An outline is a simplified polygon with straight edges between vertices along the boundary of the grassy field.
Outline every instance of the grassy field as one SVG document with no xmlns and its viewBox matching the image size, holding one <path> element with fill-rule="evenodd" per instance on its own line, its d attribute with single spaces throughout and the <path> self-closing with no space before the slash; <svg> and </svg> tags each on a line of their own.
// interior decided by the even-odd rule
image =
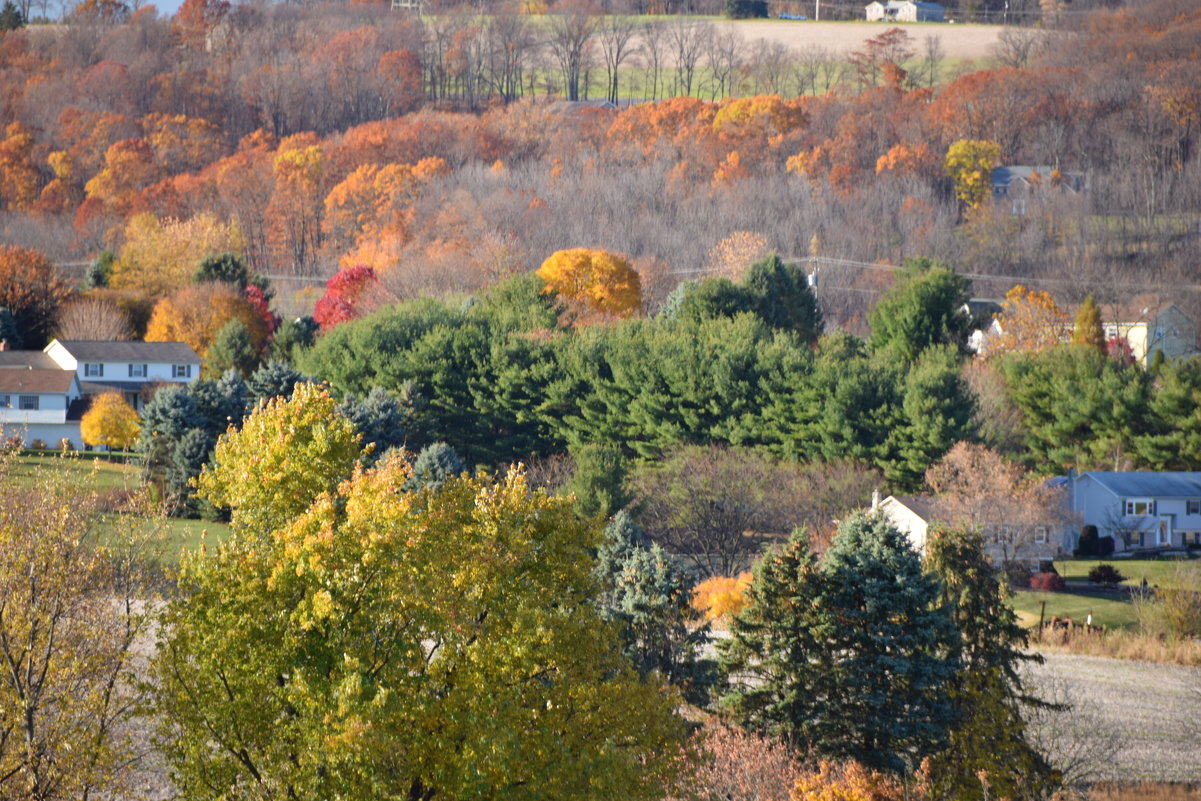
<svg viewBox="0 0 1201 801">
<path fill-rule="evenodd" d="M 1042 602 L 1046 601 L 1046 619 L 1056 616 L 1083 623 L 1091 612 L 1094 624 L 1108 628 L 1132 629 L 1137 623 L 1137 615 L 1134 605 L 1127 600 L 1119 600 L 1103 596 L 1069 593 L 1051 593 L 1027 591 L 1017 591 L 1012 595 L 1011 604 L 1018 614 L 1021 624 L 1030 627 L 1037 626 Z"/>
<path fill-rule="evenodd" d="M 1087 581 L 1088 572 L 1097 565 L 1103 563 L 1113 565 L 1127 579 L 1122 583 L 1128 586 L 1139 586 L 1144 578 L 1148 585 L 1169 588 L 1175 587 L 1179 581 L 1178 571 L 1183 567 L 1190 570 L 1201 571 L 1201 560 L 1191 559 L 1137 559 L 1110 558 L 1102 560 L 1056 560 L 1055 566 L 1058 573 L 1067 581 Z"/>
<path fill-rule="evenodd" d="M 89 453 L 88 457 L 25 455 L 18 457 L 10 468 L 8 479 L 13 485 L 22 487 L 33 486 L 47 470 L 62 471 L 73 486 L 102 494 L 136 490 L 141 487 L 142 475 L 140 466 L 93 458 Z M 113 529 L 123 525 L 136 524 L 149 526 L 162 525 L 163 534 L 161 562 L 166 566 L 178 564 L 180 554 L 184 549 L 194 550 L 199 547 L 203 533 L 207 531 L 207 542 L 213 544 L 227 537 L 230 529 L 226 524 L 174 518 L 158 521 L 125 514 L 108 516 L 104 522 L 106 527 Z"/>
</svg>

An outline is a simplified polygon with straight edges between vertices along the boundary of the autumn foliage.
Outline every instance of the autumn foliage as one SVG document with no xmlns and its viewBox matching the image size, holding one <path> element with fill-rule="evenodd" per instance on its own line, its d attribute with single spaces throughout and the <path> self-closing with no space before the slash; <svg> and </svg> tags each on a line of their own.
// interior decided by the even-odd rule
<svg viewBox="0 0 1201 801">
<path fill-rule="evenodd" d="M 140 433 L 140 419 L 137 413 L 119 393 L 111 392 L 102 394 L 94 398 L 88 410 L 83 416 L 80 423 L 81 436 L 85 444 L 92 446 L 102 446 L 119 450 L 130 450 L 136 442 Z"/>
<path fill-rule="evenodd" d="M 255 350 L 263 348 L 267 335 L 267 327 L 261 314 L 235 286 L 217 282 L 208 282 L 187 286 L 165 297 L 155 305 L 146 332 L 146 341 L 183 341 L 203 357 L 221 329 L 232 319 L 237 319 L 245 325 Z"/>
<path fill-rule="evenodd" d="M 314 313 L 314 319 L 322 328 L 327 329 L 355 318 L 374 307 L 379 289 L 375 271 L 370 267 L 359 265 L 340 270 L 327 282 L 325 294 L 317 301 Z"/>
<path fill-rule="evenodd" d="M 739 613 L 744 609 L 747 602 L 746 593 L 751 583 L 752 575 L 748 570 L 736 577 L 715 576 L 698 583 L 694 589 L 691 603 L 693 608 L 703 613 L 708 620 L 726 619 Z"/>
<path fill-rule="evenodd" d="M 543 262 L 537 273 L 546 283 L 546 291 L 558 294 L 561 298 L 585 311 L 618 317 L 632 316 L 641 307 L 641 288 L 640 277 L 623 256 L 605 251 L 577 248 L 555 252 Z"/>
</svg>

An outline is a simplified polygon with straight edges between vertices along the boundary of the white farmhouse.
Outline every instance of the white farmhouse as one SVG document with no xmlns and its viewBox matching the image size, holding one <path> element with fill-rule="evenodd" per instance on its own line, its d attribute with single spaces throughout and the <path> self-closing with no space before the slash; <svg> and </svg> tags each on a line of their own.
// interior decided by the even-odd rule
<svg viewBox="0 0 1201 801">
<path fill-rule="evenodd" d="M 109 392 L 118 392 L 139 412 L 160 385 L 167 383 L 186 383 L 199 375 L 200 358 L 187 344 L 176 342 L 148 342 L 54 340 L 42 351 L 10 351 L 0 345 L 0 439 L 21 438 L 27 446 L 37 439 L 52 448 L 65 438 L 74 447 L 81 447 L 80 421 L 92 397 Z"/>
<path fill-rule="evenodd" d="M 925 22 L 945 22 L 945 8 L 938 3 L 921 0 L 877 0 L 865 6 L 866 21 Z"/>
</svg>

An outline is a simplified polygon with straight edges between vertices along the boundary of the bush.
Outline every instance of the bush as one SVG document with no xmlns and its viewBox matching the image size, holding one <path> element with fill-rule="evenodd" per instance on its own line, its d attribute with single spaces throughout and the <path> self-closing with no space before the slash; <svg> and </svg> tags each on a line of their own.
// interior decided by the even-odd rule
<svg viewBox="0 0 1201 801">
<path fill-rule="evenodd" d="M 34 439 L 29 443 L 29 448 L 33 450 L 47 450 L 47 445 L 45 441 L 41 439 Z"/>
<path fill-rule="evenodd" d="M 1089 571 L 1088 578 L 1091 583 L 1104 585 L 1109 587 L 1113 587 L 1127 579 L 1113 565 L 1105 564 L 1098 564 Z"/>
<path fill-rule="evenodd" d="M 1066 583 L 1063 578 L 1054 572 L 1041 572 L 1033 576 L 1030 580 L 1030 589 L 1043 592 L 1062 592 L 1066 590 Z"/>
<path fill-rule="evenodd" d="M 1092 525 L 1084 525 L 1080 534 L 1076 555 L 1081 556 L 1093 556 L 1098 555 L 1098 530 L 1096 526 Z"/>
<path fill-rule="evenodd" d="M 735 19 L 762 18 L 768 17 L 768 9 L 766 0 L 725 0 L 725 14 L 728 18 Z"/>
<path fill-rule="evenodd" d="M 1010 561 L 1005 563 L 1002 569 L 1010 586 L 1019 589 L 1025 589 L 1030 587 L 1032 573 L 1030 569 L 1026 564 L 1020 562 Z"/>
<path fill-rule="evenodd" d="M 1098 550 L 1097 555 L 1101 557 L 1107 557 L 1113 554 L 1115 547 L 1114 537 L 1110 536 L 1106 536 L 1098 539 Z"/>
<path fill-rule="evenodd" d="M 694 588 L 691 604 L 693 608 L 703 613 L 708 621 L 739 614 L 746 606 L 746 592 L 751 582 L 751 572 L 744 572 L 736 578 L 716 576 L 703 581 Z"/>
<path fill-rule="evenodd" d="M 65 452 L 69 451 L 74 450 L 74 446 L 71 440 L 67 438 L 63 438 L 58 441 L 58 450 Z"/>
</svg>

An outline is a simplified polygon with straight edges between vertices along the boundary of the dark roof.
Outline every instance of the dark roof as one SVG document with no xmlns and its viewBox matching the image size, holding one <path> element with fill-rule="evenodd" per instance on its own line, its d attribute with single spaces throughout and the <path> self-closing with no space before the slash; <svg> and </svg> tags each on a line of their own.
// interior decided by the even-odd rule
<svg viewBox="0 0 1201 801">
<path fill-rule="evenodd" d="M 1119 497 L 1201 498 L 1201 472 L 1111 472 L 1091 471 L 1081 474 L 1080 478 L 1089 477 Z"/>
<path fill-rule="evenodd" d="M 19 350 L 0 351 L 0 369 L 61 369 L 49 356 L 42 351 Z"/>
<path fill-rule="evenodd" d="M 916 514 L 922 519 L 928 522 L 935 518 L 936 510 L 936 498 L 928 495 L 918 496 L 895 496 L 890 497 Z"/>
<path fill-rule="evenodd" d="M 35 394 L 66 393 L 70 388 L 76 373 L 59 369 L 6 369 L 0 371 L 0 393 L 28 393 Z"/>
<path fill-rule="evenodd" d="M 184 342 L 99 341 L 77 340 L 57 340 L 77 361 L 102 362 L 128 362 L 185 363 L 200 364 L 200 357 Z"/>
</svg>

